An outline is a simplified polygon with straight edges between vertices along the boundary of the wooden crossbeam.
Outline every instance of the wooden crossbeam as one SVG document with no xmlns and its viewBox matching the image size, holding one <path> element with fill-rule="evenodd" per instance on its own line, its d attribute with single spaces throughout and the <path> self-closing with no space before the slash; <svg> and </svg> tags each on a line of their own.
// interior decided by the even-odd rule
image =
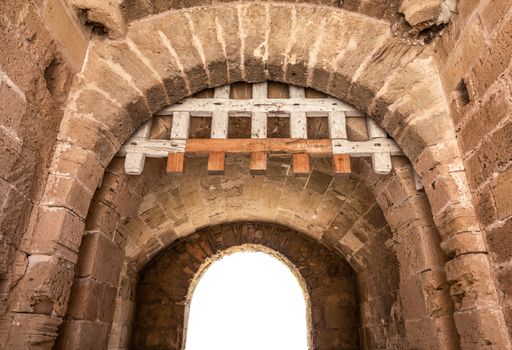
<svg viewBox="0 0 512 350">
<path fill-rule="evenodd" d="M 307 117 L 305 112 L 290 112 L 290 138 L 307 139 Z M 310 171 L 310 161 L 309 156 L 306 152 L 301 154 L 294 154 L 292 158 L 292 169 L 294 174 L 299 175 L 307 175 Z M 289 86 L 289 93 L 291 99 L 305 99 L 305 90 L 306 89 L 294 86 Z"/>
<path fill-rule="evenodd" d="M 331 155 L 332 151 L 331 141 L 326 139 L 309 139 L 272 138 L 268 139 L 188 139 L 184 152 L 199 155 L 211 152 L 224 152 L 230 154 L 245 154 L 255 152 L 267 152 L 277 154 L 290 155 L 298 153 L 306 153 L 316 156 L 327 156 Z"/>
<path fill-rule="evenodd" d="M 404 154 L 396 144 L 390 139 L 379 139 L 368 141 L 356 141 L 320 139 L 309 139 L 274 138 L 257 140 L 247 139 L 205 139 L 173 140 L 146 140 L 136 139 L 132 140 L 127 144 L 123 145 L 117 155 L 121 157 L 125 156 L 130 152 L 140 152 L 151 158 L 164 158 L 171 152 L 188 152 L 192 151 L 206 154 L 211 151 L 224 151 L 228 153 L 246 153 L 238 151 L 245 148 L 247 153 L 254 151 L 263 151 L 278 152 L 282 149 L 284 153 L 295 153 L 306 152 L 313 156 L 328 156 L 331 154 L 348 154 L 352 157 L 370 157 L 372 153 L 379 152 L 388 152 L 393 156 L 403 156 Z"/>
<path fill-rule="evenodd" d="M 262 111 L 252 112 L 251 127 L 251 139 L 266 139 L 267 135 L 267 113 Z M 254 174 L 264 174 L 266 171 L 266 164 L 267 154 L 263 151 L 258 151 L 257 154 L 251 154 L 250 171 Z M 268 94 L 268 85 L 265 81 L 264 83 L 254 84 L 253 83 L 252 90 L 253 99 L 266 99 Z"/>
</svg>

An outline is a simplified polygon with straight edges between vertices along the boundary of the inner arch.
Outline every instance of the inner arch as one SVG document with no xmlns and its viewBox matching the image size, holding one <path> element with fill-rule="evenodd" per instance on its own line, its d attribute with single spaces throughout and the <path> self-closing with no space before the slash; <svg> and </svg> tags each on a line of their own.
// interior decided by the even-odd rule
<svg viewBox="0 0 512 350">
<path fill-rule="evenodd" d="M 214 262 L 201 272 L 191 298 L 185 350 L 218 349 L 229 350 L 242 349 L 253 350 L 262 349 L 287 349 L 304 350 L 308 349 L 308 309 L 305 292 L 296 273 L 292 273 L 291 267 L 284 263 L 284 258 L 266 252 L 253 250 L 247 251 L 236 249 Z"/>
</svg>

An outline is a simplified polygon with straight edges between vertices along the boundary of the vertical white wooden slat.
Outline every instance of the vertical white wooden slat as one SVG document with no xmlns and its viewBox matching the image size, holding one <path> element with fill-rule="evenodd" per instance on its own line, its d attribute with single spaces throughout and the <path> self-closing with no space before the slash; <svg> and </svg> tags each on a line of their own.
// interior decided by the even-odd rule
<svg viewBox="0 0 512 350">
<path fill-rule="evenodd" d="M 329 131 L 331 139 L 347 139 L 346 122 L 346 117 L 344 112 L 338 111 L 333 112 L 329 112 L 328 117 Z"/>
<path fill-rule="evenodd" d="M 177 139 L 185 140 L 188 138 L 190 122 L 190 112 L 174 112 L 172 122 L 171 133 L 170 140 Z"/>
<path fill-rule="evenodd" d="M 211 138 L 227 138 L 228 134 L 229 117 L 228 112 L 220 111 L 214 111 L 212 114 Z M 214 98 L 229 99 L 230 91 L 230 85 L 220 87 L 216 88 L 214 92 Z"/>
<path fill-rule="evenodd" d="M 307 139 L 307 119 L 306 112 L 291 112 L 290 115 L 290 137 L 292 138 Z M 289 86 L 289 90 L 290 98 L 295 99 L 301 99 L 305 98 L 305 89 L 300 87 L 294 86 Z"/>
<path fill-rule="evenodd" d="M 380 174 L 387 174 L 391 171 L 392 167 L 391 157 L 390 153 L 373 153 L 371 159 L 372 157 L 372 165 L 375 173 Z M 370 139 L 383 138 L 387 138 L 387 134 L 383 129 L 379 127 L 375 121 L 367 117 L 367 121 L 368 135 Z"/>
<path fill-rule="evenodd" d="M 252 114 L 251 127 L 251 138 L 267 138 L 267 114 L 262 112 L 256 112 Z M 267 99 L 268 89 L 267 82 L 262 83 L 253 84 L 252 89 L 253 99 Z"/>
<path fill-rule="evenodd" d="M 126 154 L 124 165 L 125 170 L 126 174 L 131 175 L 139 175 L 142 173 L 144 166 L 146 157 L 144 153 L 140 152 L 130 152 Z M 152 120 L 145 123 L 133 134 L 132 138 L 139 138 L 148 139 L 150 135 L 152 124 Z"/>
</svg>

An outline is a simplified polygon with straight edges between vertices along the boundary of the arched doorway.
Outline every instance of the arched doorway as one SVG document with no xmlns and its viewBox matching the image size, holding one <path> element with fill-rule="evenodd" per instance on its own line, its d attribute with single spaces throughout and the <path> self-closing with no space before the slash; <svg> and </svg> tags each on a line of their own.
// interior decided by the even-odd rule
<svg viewBox="0 0 512 350">
<path fill-rule="evenodd" d="M 218 349 L 232 350 L 239 349 L 287 349 L 308 350 L 310 312 L 308 292 L 304 281 L 294 266 L 283 256 L 274 251 L 258 246 L 250 246 L 244 245 L 225 251 L 204 266 L 199 272 L 195 283 L 191 286 L 188 313 L 185 332 L 185 350 Z"/>
<path fill-rule="evenodd" d="M 194 328 L 194 306 L 190 307 L 195 294 L 196 285 L 200 287 L 201 275 L 208 273 L 210 265 L 214 268 L 220 257 L 230 253 L 249 249 L 272 254 L 268 259 L 281 261 L 273 262 L 281 267 L 294 284 L 295 296 L 302 300 L 302 308 L 296 309 L 302 322 L 302 342 L 306 347 L 271 345 L 261 345 L 251 338 L 251 343 L 239 345 L 237 349 L 250 349 L 254 346 L 259 349 L 335 349 L 352 350 L 359 349 L 359 331 L 360 327 L 355 273 L 345 260 L 314 240 L 289 228 L 269 224 L 242 222 L 204 228 L 171 244 L 167 249 L 157 256 L 140 272 L 137 285 L 136 308 L 133 321 L 133 335 L 131 346 L 135 349 L 189 349 L 190 342 L 187 327 Z M 228 344 L 214 344 L 214 339 L 206 339 L 208 347 L 200 346 L 194 349 L 228 349 Z M 234 334 L 234 329 L 222 330 L 219 341 L 226 343 L 224 338 Z M 267 290 L 269 297 L 282 300 L 281 291 Z M 209 327 L 216 327 L 220 321 L 220 314 L 213 315 L 215 324 Z M 249 330 L 250 336 L 262 338 L 266 336 Z M 241 311 L 249 317 L 254 313 L 246 308 Z M 233 301 L 234 296 L 224 295 L 229 301 Z M 208 293 L 213 293 L 213 288 L 206 288 Z M 269 317 L 278 317 L 274 312 Z M 271 323 L 266 316 L 264 322 Z M 209 337 L 203 333 L 200 337 Z M 281 336 L 284 332 L 278 329 Z M 285 293 L 287 298 L 292 297 Z"/>
</svg>

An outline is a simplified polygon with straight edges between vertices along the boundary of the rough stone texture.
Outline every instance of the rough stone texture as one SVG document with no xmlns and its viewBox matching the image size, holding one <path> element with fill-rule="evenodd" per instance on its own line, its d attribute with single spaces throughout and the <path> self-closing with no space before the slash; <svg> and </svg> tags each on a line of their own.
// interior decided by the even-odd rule
<svg viewBox="0 0 512 350">
<path fill-rule="evenodd" d="M 70 86 L 71 70 L 79 70 L 81 63 L 72 67 L 70 57 L 75 57 L 78 64 L 80 53 L 84 55 L 86 44 L 79 49 L 63 52 L 52 28 L 59 26 L 64 30 L 66 19 L 61 17 L 58 22 L 49 12 L 50 3 L 18 1 L 3 1 L 0 7 L 0 42 L 2 49 L 0 60 L 0 266 L 0 348 L 4 348 L 9 330 L 13 324 L 32 324 L 32 331 L 22 331 L 12 348 L 22 348 L 28 344 L 52 344 L 60 321 L 58 317 L 46 315 L 48 307 L 43 300 L 31 300 L 38 315 L 8 313 L 13 306 L 11 298 L 13 289 L 17 286 L 23 275 L 32 273 L 35 268 L 36 255 L 30 258 L 22 251 L 21 244 L 27 232 L 34 229 L 34 225 L 29 223 L 30 219 L 40 215 L 37 203 L 43 194 L 53 147 L 59 124 L 63 114 L 62 107 Z M 55 226 L 66 225 L 73 220 L 61 211 L 56 210 L 56 218 L 49 219 L 41 213 L 41 229 L 49 234 L 45 238 L 47 242 L 57 238 L 58 234 L 48 224 L 55 219 Z M 42 254 L 54 253 L 54 243 L 47 245 L 40 240 L 36 249 Z M 77 251 L 75 236 L 67 242 Z M 58 310 L 66 301 L 62 299 L 54 305 Z"/>
<path fill-rule="evenodd" d="M 129 343 L 137 271 L 178 237 L 230 219 L 276 222 L 307 234 L 342 255 L 358 274 L 361 303 L 361 347 L 366 348 L 509 348 L 512 323 L 510 223 L 511 85 L 511 12 L 509 0 L 459 1 L 455 18 L 434 43 L 436 28 L 414 29 L 430 40 L 412 43 L 397 34 L 396 14 L 398 1 L 358 0 L 336 1 L 220 3 L 198 8 L 198 1 L 125 0 L 120 10 L 129 26 L 124 37 L 116 1 L 78 1 L 86 13 L 70 11 L 63 0 L 38 0 L 27 2 L 6 1 L 0 5 L 0 111 L 0 347 L 50 349 L 59 333 L 59 348 L 103 348 L 108 342 L 113 349 Z M 204 161 L 194 161 L 189 174 L 180 180 L 161 175 L 158 192 L 142 177 L 126 178 L 115 160 L 103 179 L 104 189 L 93 194 L 111 160 L 125 139 L 158 109 L 206 88 L 241 80 L 258 81 L 267 79 L 309 86 L 353 104 L 370 115 L 398 142 L 420 177 L 426 191 L 411 191 L 412 175 L 410 165 L 396 164 L 397 173 L 385 178 L 372 176 L 367 162 L 353 162 L 355 177 L 330 181 L 330 170 L 319 161 L 307 180 L 286 176 L 287 162 L 272 162 L 266 177 L 239 176 L 248 165 L 239 160 L 227 164 L 233 172 L 226 178 L 204 176 Z M 89 295 L 86 288 L 99 290 L 103 311 Z M 148 162 L 148 172 L 163 172 L 162 163 Z M 438 1 L 416 1 L 421 12 Z M 117 264 L 112 271 L 102 271 L 101 260 Z M 108 40 L 99 24 L 104 23 L 115 40 Z M 69 93 L 72 72 L 80 71 Z M 113 288 L 116 294 L 115 312 L 111 304 Z M 81 245 L 84 223 L 88 238 Z M 74 276 L 78 263 L 83 274 Z M 359 137 L 356 126 L 348 132 Z M 90 256 L 101 257 L 95 266 Z M 267 193 L 280 193 L 279 200 Z M 88 303 L 79 304 L 82 295 Z"/>
<path fill-rule="evenodd" d="M 141 273 L 137 295 L 137 308 L 132 346 L 138 349 L 177 349 L 182 347 L 184 341 L 185 313 L 189 306 L 191 286 L 204 263 L 227 249 L 245 244 L 254 244 L 269 248 L 283 255 L 301 275 L 305 281 L 311 317 L 312 337 L 312 349 L 359 349 L 358 318 L 355 276 L 346 262 L 315 241 L 289 229 L 267 224 L 241 223 L 243 224 L 227 224 L 206 228 L 174 243 L 146 267 Z"/>
<path fill-rule="evenodd" d="M 490 309 L 485 321 L 493 325 L 495 333 L 491 335 L 495 339 L 506 334 L 506 327 L 500 319 L 496 319 L 495 309 L 504 308 L 510 337 L 512 326 L 510 314 L 512 302 L 512 292 L 505 276 L 510 276 L 512 269 L 512 250 L 510 228 L 512 222 L 511 199 L 511 154 L 512 97 L 511 93 L 512 51 L 510 44 L 510 36 L 512 32 L 512 10 L 508 1 L 459 2 L 458 13 L 453 24 L 448 27 L 447 35 L 437 44 L 437 54 L 439 58 L 446 95 L 451 97 L 450 106 L 464 163 L 467 170 L 468 182 L 477 216 L 477 220 L 484 231 L 490 258 L 490 262 L 484 257 L 476 255 L 473 259 L 489 264 L 496 273 L 488 278 L 497 282 L 501 305 L 485 306 Z M 468 270 L 464 280 L 475 285 L 482 283 L 473 270 Z M 465 346 L 486 347 L 476 332 L 472 340 L 474 344 L 465 344 Z M 476 299 L 485 302 L 486 288 L 472 293 Z M 466 324 L 475 316 L 466 312 L 458 317 Z M 475 331 L 469 326 L 469 332 Z"/>
<path fill-rule="evenodd" d="M 170 10 L 174 10 L 230 2 L 235 2 L 235 0 L 172 0 L 168 1 L 156 0 L 124 0 L 120 6 L 123 14 L 127 21 L 132 21 L 155 14 L 161 13 Z M 395 16 L 400 5 L 400 1 L 394 0 L 386 2 L 371 0 L 346 0 L 342 1 L 336 0 L 306 0 L 300 1 L 307 4 L 328 6 L 336 8 L 341 8 L 350 11 L 358 12 L 363 14 L 381 19 L 381 18 L 389 20 Z M 289 0 L 278 0 L 277 2 L 294 2 Z M 263 1 L 268 2 L 268 0 Z"/>
</svg>

